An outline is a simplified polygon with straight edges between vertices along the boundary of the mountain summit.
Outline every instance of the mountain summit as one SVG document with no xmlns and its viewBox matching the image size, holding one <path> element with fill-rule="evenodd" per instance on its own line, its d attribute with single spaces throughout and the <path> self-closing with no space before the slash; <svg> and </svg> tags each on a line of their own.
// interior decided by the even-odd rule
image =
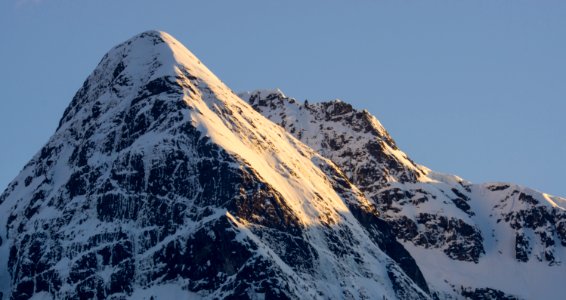
<svg viewBox="0 0 566 300">
<path fill-rule="evenodd" d="M 391 227 L 379 218 L 377 210 L 334 164 L 264 117 L 231 91 L 182 45 L 166 33 L 151 31 L 140 34 L 110 50 L 82 86 L 65 112 L 55 133 L 0 196 L 0 276 L 4 298 L 25 299 L 35 296 L 62 298 L 148 298 L 153 297 L 283 299 L 316 298 L 384 298 L 429 299 L 430 291 L 415 261 L 393 235 Z"/>
</svg>

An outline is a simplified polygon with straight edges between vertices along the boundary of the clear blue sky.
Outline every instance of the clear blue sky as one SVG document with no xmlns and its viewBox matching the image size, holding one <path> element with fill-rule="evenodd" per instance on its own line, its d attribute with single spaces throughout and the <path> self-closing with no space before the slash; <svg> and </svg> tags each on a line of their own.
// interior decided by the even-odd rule
<svg viewBox="0 0 566 300">
<path fill-rule="evenodd" d="M 2 39 L 0 43 L 0 189 L 4 188 L 53 133 L 63 111 L 83 81 L 112 46 L 142 31 L 156 29 L 167 31 L 181 41 L 235 91 L 279 87 L 289 96 L 312 101 L 339 98 L 369 111 L 378 117 L 403 149 L 416 161 L 438 171 L 456 174 L 474 182 L 507 181 L 526 185 L 548 193 L 566 196 L 566 1 L 511 0 L 427 1 L 392 0 L 216 1 L 3 0 L 0 4 L 0 27 Z"/>
</svg>

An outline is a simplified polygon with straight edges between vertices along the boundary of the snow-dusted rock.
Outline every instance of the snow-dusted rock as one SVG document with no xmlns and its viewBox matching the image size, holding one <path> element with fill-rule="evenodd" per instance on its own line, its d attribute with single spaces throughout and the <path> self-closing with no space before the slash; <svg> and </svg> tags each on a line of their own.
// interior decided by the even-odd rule
<svg viewBox="0 0 566 300">
<path fill-rule="evenodd" d="M 383 217 L 394 229 L 394 233 L 416 259 L 431 287 L 439 298 L 510 299 L 516 297 L 530 299 L 561 299 L 560 295 L 566 294 L 566 288 L 560 282 L 566 281 L 566 245 L 565 241 L 566 221 L 566 199 L 555 197 L 516 185 L 492 183 L 484 184 L 473 184 L 456 176 L 440 174 L 415 163 L 397 147 L 393 140 L 377 119 L 364 110 L 356 110 L 350 105 L 339 100 L 317 103 L 301 102 L 287 96 L 277 89 L 240 93 L 241 97 L 252 105 L 256 110 L 335 163 L 378 209 Z"/>
</svg>

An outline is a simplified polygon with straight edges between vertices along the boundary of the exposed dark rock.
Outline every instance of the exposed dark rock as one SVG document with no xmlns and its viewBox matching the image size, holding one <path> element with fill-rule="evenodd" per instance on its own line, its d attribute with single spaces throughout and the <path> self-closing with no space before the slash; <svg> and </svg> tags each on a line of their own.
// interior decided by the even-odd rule
<svg viewBox="0 0 566 300">
<path fill-rule="evenodd" d="M 520 193 L 518 199 L 521 201 L 528 203 L 532 205 L 536 205 L 540 202 L 539 201 L 535 199 L 530 195 L 524 193 Z"/>
<path fill-rule="evenodd" d="M 486 187 L 488 188 L 488 189 L 492 191 L 500 191 L 508 189 L 511 186 L 507 185 L 491 185 Z"/>
<path fill-rule="evenodd" d="M 515 258 L 520 261 L 522 262 L 526 262 L 529 260 L 529 256 L 531 252 L 531 250 L 530 245 L 528 240 L 523 234 L 519 233 L 516 234 L 515 245 Z"/>
<path fill-rule="evenodd" d="M 457 260 L 478 262 L 481 255 L 485 253 L 483 246 L 483 239 L 480 230 L 458 219 L 424 213 L 420 213 L 417 218 L 417 223 L 424 225 L 425 231 L 420 232 L 418 236 L 413 239 L 415 244 L 428 248 L 432 247 L 435 248 L 444 245 L 448 245 L 443 251 L 450 257 Z"/>
<path fill-rule="evenodd" d="M 528 204 L 526 208 L 519 209 L 503 214 L 504 221 L 509 224 L 510 227 L 516 231 L 516 241 L 515 245 L 516 259 L 523 262 L 528 261 L 533 255 L 540 261 L 546 261 L 550 265 L 560 263 L 555 254 L 555 248 L 557 244 L 564 245 L 564 219 L 566 214 L 554 208 L 540 205 L 538 201 L 532 197 L 523 193 L 519 193 L 518 199 Z M 539 253 L 533 253 L 533 244 L 538 243 L 544 249 Z M 534 240 L 529 240 L 525 235 L 526 231 L 531 231 L 533 236 L 537 238 Z M 555 241 L 555 234 L 557 239 Z"/>
<path fill-rule="evenodd" d="M 475 300 L 520 300 L 516 296 L 510 295 L 498 290 L 490 288 L 479 288 L 475 289 L 469 288 L 462 288 L 461 292 L 462 296 L 466 297 L 466 299 Z"/>
<path fill-rule="evenodd" d="M 470 198 L 455 188 L 450 189 L 459 198 L 453 198 L 451 199 L 452 201 L 457 207 L 471 216 L 475 215 L 475 214 L 471 209 L 470 205 L 468 203 L 470 200 Z"/>
</svg>

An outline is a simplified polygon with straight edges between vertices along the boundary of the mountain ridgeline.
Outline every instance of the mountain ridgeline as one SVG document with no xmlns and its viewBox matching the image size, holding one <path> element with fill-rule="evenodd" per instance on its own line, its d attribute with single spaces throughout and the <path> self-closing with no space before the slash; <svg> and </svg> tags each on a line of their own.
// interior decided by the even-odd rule
<svg viewBox="0 0 566 300">
<path fill-rule="evenodd" d="M 565 294 L 566 254 L 566 200 L 519 186 L 502 183 L 473 184 L 455 176 L 436 173 L 412 161 L 398 146 L 375 117 L 339 100 L 310 104 L 287 97 L 279 90 L 262 90 L 235 94 L 178 41 L 164 32 L 146 31 L 111 49 L 81 87 L 63 114 L 56 132 L 0 196 L 0 299 L 169 299 L 173 297 L 189 299 L 558 299 Z"/>
</svg>

